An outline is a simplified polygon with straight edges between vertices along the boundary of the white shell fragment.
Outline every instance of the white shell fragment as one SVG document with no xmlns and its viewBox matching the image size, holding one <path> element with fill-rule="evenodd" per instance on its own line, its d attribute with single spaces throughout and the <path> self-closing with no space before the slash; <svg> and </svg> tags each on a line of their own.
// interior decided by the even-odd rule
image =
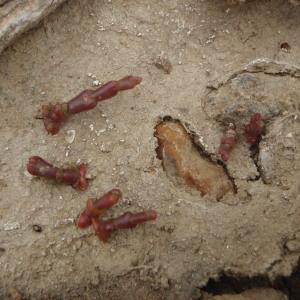
<svg viewBox="0 0 300 300">
<path fill-rule="evenodd" d="M 69 142 L 67 143 L 72 144 L 74 142 L 76 134 L 76 131 L 74 130 L 69 130 L 66 132 L 66 136 L 65 138 L 66 142 Z"/>
</svg>

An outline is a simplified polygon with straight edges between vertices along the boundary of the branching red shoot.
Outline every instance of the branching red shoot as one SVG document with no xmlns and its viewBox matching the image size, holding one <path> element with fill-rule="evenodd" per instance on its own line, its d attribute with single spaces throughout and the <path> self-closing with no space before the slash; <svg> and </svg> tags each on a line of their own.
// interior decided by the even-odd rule
<svg viewBox="0 0 300 300">
<path fill-rule="evenodd" d="M 107 209 L 108 209 L 114 205 L 121 199 L 122 195 L 121 191 L 118 189 L 112 189 L 112 190 L 108 192 L 101 197 L 95 200 L 91 198 L 87 200 L 87 202 L 85 210 L 81 213 L 76 222 L 77 226 L 82 229 L 87 227 L 91 225 L 92 223 L 92 218 L 97 218 L 102 215 L 105 211 Z"/>
<path fill-rule="evenodd" d="M 35 176 L 43 177 L 48 178 L 54 180 L 59 183 L 63 183 L 71 186 L 76 189 L 83 190 L 87 189 L 88 183 L 86 177 L 86 165 L 82 163 L 78 166 L 71 168 L 61 168 L 55 167 L 51 164 L 38 156 L 31 156 L 27 164 L 27 169 L 29 173 Z"/>
<path fill-rule="evenodd" d="M 134 213 L 128 212 L 116 218 L 107 220 L 99 220 L 95 218 L 92 219 L 93 226 L 97 235 L 101 241 L 106 242 L 110 236 L 113 231 L 120 229 L 124 229 L 133 228 L 140 224 L 151 220 L 155 220 L 157 217 L 156 211 L 152 210 L 142 212 L 138 213 Z"/>
<path fill-rule="evenodd" d="M 263 132 L 263 122 L 262 117 L 260 113 L 254 113 L 251 118 L 249 123 L 245 126 L 245 130 L 244 133 L 247 143 L 253 146 L 258 144 L 261 138 L 261 136 Z"/>
<path fill-rule="evenodd" d="M 76 222 L 77 227 L 82 229 L 86 228 L 92 224 L 96 234 L 102 241 L 106 242 L 110 236 L 112 232 L 121 229 L 133 228 L 140 224 L 157 218 L 157 213 L 153 210 L 149 210 L 137 213 L 127 212 L 120 216 L 119 217 L 105 220 L 102 220 L 101 217 L 103 213 L 117 203 L 122 196 L 121 190 L 117 189 L 113 189 L 106 193 L 100 198 L 95 200 L 91 199 L 88 199 L 86 206 L 84 210 L 77 219 Z"/>
<path fill-rule="evenodd" d="M 218 152 L 221 158 L 224 162 L 228 161 L 230 154 L 230 153 L 235 145 L 236 141 L 236 134 L 237 136 L 235 125 L 232 123 L 230 123 L 227 130 L 224 134 L 221 139 L 219 150 Z"/>
<path fill-rule="evenodd" d="M 95 90 L 85 90 L 75 97 L 68 102 L 64 103 L 59 103 L 44 105 L 42 108 L 42 117 L 44 124 L 45 128 L 47 132 L 53 135 L 58 133 L 61 126 L 66 120 L 70 115 L 93 109 L 97 104 L 98 102 L 103 101 L 116 95 L 120 91 L 131 89 L 138 85 L 142 81 L 142 77 L 131 76 L 127 76 L 117 81 L 110 81 Z"/>
</svg>

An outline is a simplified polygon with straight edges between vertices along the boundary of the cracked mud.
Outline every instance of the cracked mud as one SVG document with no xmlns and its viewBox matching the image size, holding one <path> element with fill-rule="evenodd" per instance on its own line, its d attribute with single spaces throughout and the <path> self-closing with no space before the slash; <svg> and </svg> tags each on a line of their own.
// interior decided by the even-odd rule
<svg viewBox="0 0 300 300">
<path fill-rule="evenodd" d="M 293 7 L 285 0 L 251 1 L 239 6 L 228 6 L 225 1 L 154 1 L 152 5 L 144 1 L 106 1 L 70 0 L 0 55 L 0 257 L 0 298 L 6 300 L 10 291 L 27 299 L 118 299 L 173 300 L 200 299 L 202 291 L 217 299 L 228 293 L 244 300 L 258 294 L 270 300 L 292 297 L 292 281 L 300 277 L 296 267 L 300 256 L 299 129 L 300 70 L 298 66 L 300 49 L 299 30 L 299 7 Z M 156 154 L 158 139 L 153 135 L 159 117 L 170 116 L 185 126 L 177 128 L 187 142 L 183 149 L 197 160 L 191 167 L 208 165 L 222 174 L 226 187 L 229 175 L 238 193 L 226 192 L 218 202 L 213 192 L 202 196 L 199 190 L 186 184 L 185 179 L 173 174 L 172 161 L 166 172 Z M 89 197 L 102 194 L 113 187 L 119 187 L 126 196 L 111 214 L 111 218 L 126 210 L 135 211 L 152 208 L 160 215 L 154 225 L 114 235 L 108 244 L 100 245 L 92 231 L 81 232 L 72 223 Z M 84 89 L 125 76 L 128 72 L 145 78 L 140 86 L 71 119 L 56 137 L 46 135 L 41 121 L 33 118 L 42 104 L 70 98 Z M 71 188 L 32 178 L 25 170 L 27 159 L 38 154 L 59 166 L 80 161 L 89 163 L 88 169 L 92 178 L 88 190 L 80 194 Z M 254 156 L 243 135 L 243 127 L 254 112 L 260 112 L 266 121 L 266 131 Z M 217 155 L 221 137 L 229 122 L 237 126 L 237 141 L 224 168 L 218 161 Z M 225 275 L 244 279 L 248 284 L 229 291 L 217 288 L 204 291 L 208 283 Z M 270 282 L 261 287 L 252 283 L 251 278 L 258 277 Z M 278 288 L 274 284 L 279 277 L 291 284 Z M 279 47 L 285 41 L 292 46 L 288 53 Z M 189 167 L 189 160 L 182 156 Z"/>
</svg>

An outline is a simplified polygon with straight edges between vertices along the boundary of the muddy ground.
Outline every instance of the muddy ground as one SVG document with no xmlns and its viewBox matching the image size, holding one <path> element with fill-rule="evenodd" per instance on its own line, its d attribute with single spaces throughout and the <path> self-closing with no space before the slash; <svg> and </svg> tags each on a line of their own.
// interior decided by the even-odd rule
<svg viewBox="0 0 300 300">
<path fill-rule="evenodd" d="M 0 299 L 8 299 L 10 291 L 18 292 L 27 299 L 201 299 L 201 288 L 211 295 L 229 291 L 214 287 L 214 279 L 228 277 L 245 282 L 244 287 L 272 287 L 280 289 L 288 295 L 291 291 L 272 283 L 281 278 L 288 278 L 296 267 L 300 252 L 299 139 L 300 60 L 300 8 L 291 7 L 285 0 L 255 1 L 238 6 L 231 6 L 220 0 L 195 1 L 102 1 L 74 0 L 68 2 L 3 52 L 0 57 L 0 126 L 1 130 L 0 185 Z M 237 193 L 228 193 L 218 201 L 211 195 L 201 196 L 199 191 L 169 176 L 157 155 L 156 125 L 163 120 L 183 123 L 200 155 L 207 155 L 215 164 L 219 140 L 229 121 L 239 125 L 237 146 L 224 169 L 235 183 Z M 150 208 L 156 209 L 159 215 L 157 221 L 143 225 L 131 231 L 120 231 L 112 235 L 108 243 L 103 244 L 94 235 L 92 229 L 81 231 L 74 226 L 73 220 L 84 207 L 87 197 L 99 195 L 114 187 L 120 187 L 125 197 L 108 215 Z M 96 109 L 71 118 L 56 136 L 47 135 L 40 120 L 34 119 L 41 105 L 50 101 L 66 101 L 84 89 L 114 79 L 119 79 L 128 73 L 144 77 L 142 84 L 133 90 L 121 93 L 111 100 L 99 104 Z M 70 187 L 31 177 L 26 170 L 26 163 L 30 155 L 39 155 L 58 165 L 82 161 L 88 163 L 92 180 L 87 191 L 79 192 Z M 257 110 L 265 117 L 266 132 L 254 154 L 246 143 L 242 133 L 243 126 Z M 75 130 L 75 139 L 71 144 L 66 138 L 69 130 Z M 247 68 L 247 64 L 263 57 L 270 60 L 259 61 Z M 42 232 L 33 231 L 33 224 L 41 226 Z M 290 49 L 280 48 L 282 42 L 288 42 Z"/>
</svg>

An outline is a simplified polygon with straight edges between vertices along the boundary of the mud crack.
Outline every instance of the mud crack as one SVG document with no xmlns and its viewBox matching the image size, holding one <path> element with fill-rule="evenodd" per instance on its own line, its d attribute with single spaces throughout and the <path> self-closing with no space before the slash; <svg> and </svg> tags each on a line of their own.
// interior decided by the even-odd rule
<svg viewBox="0 0 300 300">
<path fill-rule="evenodd" d="M 257 181 L 264 177 L 262 177 L 262 170 L 258 160 L 259 160 L 259 143 L 256 145 L 251 147 L 250 150 L 250 158 L 252 159 L 253 163 L 254 164 L 258 174 L 255 178 L 248 179 L 248 181 Z M 267 183 L 263 180 L 261 181 L 265 184 Z"/>
<path fill-rule="evenodd" d="M 210 279 L 205 287 L 201 288 L 202 296 L 199 300 L 210 299 L 215 299 L 211 296 L 220 295 L 229 295 L 240 294 L 246 291 L 257 289 L 272 289 L 281 292 L 286 295 L 289 300 L 300 300 L 300 260 L 294 270 L 290 276 L 278 276 L 275 280 L 271 280 L 267 275 L 260 275 L 251 277 L 247 276 L 242 276 L 235 274 L 228 274 L 224 272 L 220 274 L 219 279 Z M 244 299 L 243 297 L 238 299 Z"/>
<path fill-rule="evenodd" d="M 258 59 L 251 62 L 242 68 L 242 69 L 235 72 L 229 76 L 220 80 L 216 80 L 209 82 L 207 88 L 211 90 L 208 93 L 208 94 L 214 90 L 216 90 L 227 83 L 235 78 L 239 75 L 246 73 L 263 73 L 267 75 L 274 76 L 290 76 L 294 78 L 300 78 L 300 68 L 296 66 L 290 65 L 276 61 L 274 61 L 264 58 L 266 59 Z"/>
</svg>

